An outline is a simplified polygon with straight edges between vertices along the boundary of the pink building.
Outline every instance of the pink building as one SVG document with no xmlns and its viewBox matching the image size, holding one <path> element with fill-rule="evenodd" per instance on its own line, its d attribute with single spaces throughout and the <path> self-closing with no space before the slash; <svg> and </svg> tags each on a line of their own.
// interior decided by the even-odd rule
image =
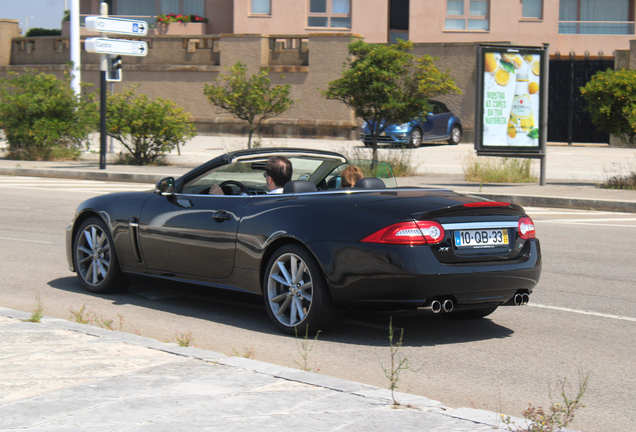
<svg viewBox="0 0 636 432">
<path fill-rule="evenodd" d="M 255 33 L 259 34 L 296 35 L 322 32 L 362 34 L 367 42 L 384 43 L 400 38 L 411 40 L 415 43 L 494 42 L 506 41 L 527 45 L 550 44 L 550 52 L 566 55 L 572 52 L 582 55 L 587 52 L 594 56 L 601 52 L 610 57 L 616 49 L 629 49 L 629 40 L 634 38 L 634 0 L 381 0 L 107 0 L 112 15 L 143 17 L 153 24 L 156 15 L 170 13 L 199 15 L 209 19 L 206 30 L 208 34 L 234 33 L 238 34 Z M 99 13 L 99 0 L 81 0 L 81 14 L 94 15 Z"/>
</svg>

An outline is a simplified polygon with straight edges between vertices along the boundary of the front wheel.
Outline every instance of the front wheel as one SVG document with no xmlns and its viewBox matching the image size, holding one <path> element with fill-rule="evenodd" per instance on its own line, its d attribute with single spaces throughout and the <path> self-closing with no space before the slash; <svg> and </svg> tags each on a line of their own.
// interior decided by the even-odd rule
<svg viewBox="0 0 636 432">
<path fill-rule="evenodd" d="M 458 125 L 454 125 L 451 130 L 450 139 L 449 137 L 448 143 L 452 145 L 456 145 L 460 142 L 462 135 L 462 130 L 460 126 Z"/>
<path fill-rule="evenodd" d="M 422 131 L 418 128 L 414 128 L 411 133 L 409 140 L 408 147 L 413 148 L 417 148 L 421 145 L 422 141 L 422 136 L 423 138 Z"/>
<path fill-rule="evenodd" d="M 75 236 L 73 243 L 73 251 L 77 276 L 83 286 L 90 292 L 103 294 L 118 291 L 126 286 L 118 262 L 116 253 L 110 232 L 103 220 L 97 217 L 91 217 L 82 223 Z"/>
<path fill-rule="evenodd" d="M 278 329 L 285 333 L 292 335 L 304 334 L 307 330 L 310 334 L 329 329 L 339 320 L 341 312 L 333 303 L 321 270 L 314 257 L 303 246 L 291 244 L 283 246 L 277 250 L 270 259 L 265 272 L 263 285 L 265 306 L 270 318 Z"/>
</svg>

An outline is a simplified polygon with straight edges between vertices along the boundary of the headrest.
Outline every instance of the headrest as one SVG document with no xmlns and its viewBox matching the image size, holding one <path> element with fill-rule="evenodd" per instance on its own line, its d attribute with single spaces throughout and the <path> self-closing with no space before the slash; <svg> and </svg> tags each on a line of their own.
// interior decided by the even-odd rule
<svg viewBox="0 0 636 432">
<path fill-rule="evenodd" d="M 310 181 L 302 180 L 289 181 L 291 182 L 286 183 L 283 189 L 283 193 L 299 193 L 316 192 L 317 190 L 316 185 Z"/>
<path fill-rule="evenodd" d="M 381 179 L 373 177 L 364 177 L 357 180 L 354 186 L 355 188 L 372 189 L 385 189 L 386 187 L 385 183 Z"/>
</svg>

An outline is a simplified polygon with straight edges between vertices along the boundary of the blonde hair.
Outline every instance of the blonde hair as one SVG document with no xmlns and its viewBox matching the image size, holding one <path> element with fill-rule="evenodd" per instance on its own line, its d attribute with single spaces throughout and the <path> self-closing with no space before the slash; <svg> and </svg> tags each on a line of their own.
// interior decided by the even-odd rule
<svg viewBox="0 0 636 432">
<path fill-rule="evenodd" d="M 358 167 L 354 166 L 350 166 L 344 170 L 341 175 L 341 187 L 350 187 L 354 186 L 357 181 L 361 178 L 364 178 L 364 174 Z"/>
</svg>

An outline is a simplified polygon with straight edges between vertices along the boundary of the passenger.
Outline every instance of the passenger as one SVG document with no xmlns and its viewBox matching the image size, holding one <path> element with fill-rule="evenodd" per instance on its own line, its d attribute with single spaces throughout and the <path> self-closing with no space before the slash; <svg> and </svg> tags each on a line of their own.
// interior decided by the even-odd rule
<svg viewBox="0 0 636 432">
<path fill-rule="evenodd" d="M 291 180 L 293 171 L 291 162 L 285 156 L 273 156 L 268 159 L 265 168 L 264 176 L 265 176 L 268 189 L 270 194 L 282 193 L 284 185 Z"/>
<path fill-rule="evenodd" d="M 342 172 L 341 177 L 341 187 L 353 187 L 359 178 L 364 178 L 363 172 L 356 166 L 351 165 Z"/>
</svg>

